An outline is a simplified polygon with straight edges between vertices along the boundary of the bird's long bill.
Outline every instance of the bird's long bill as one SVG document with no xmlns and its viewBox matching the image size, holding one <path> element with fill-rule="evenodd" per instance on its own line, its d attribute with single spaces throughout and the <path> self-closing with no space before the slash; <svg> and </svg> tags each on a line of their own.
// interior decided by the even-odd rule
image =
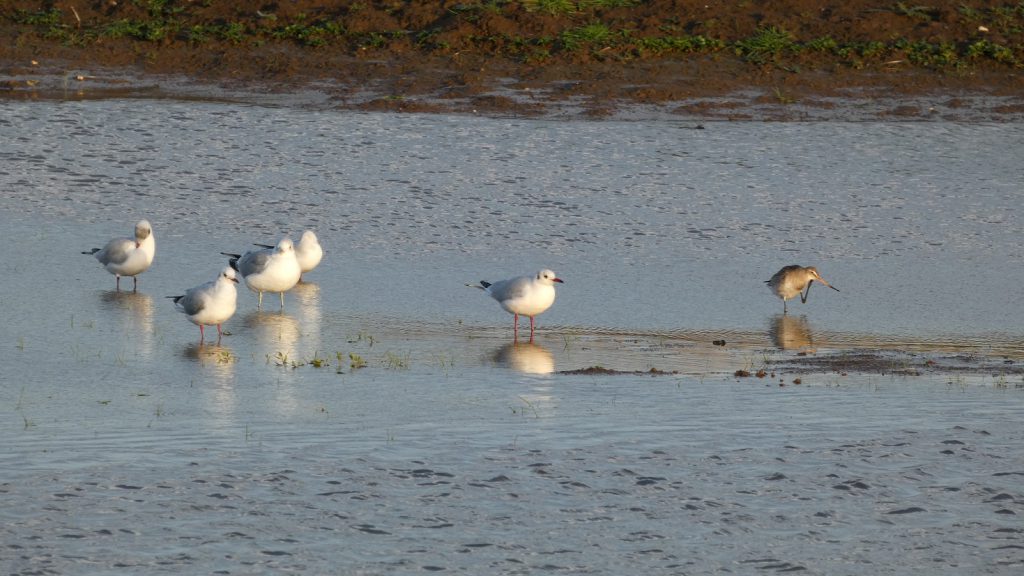
<svg viewBox="0 0 1024 576">
<path fill-rule="evenodd" d="M 819 278 L 814 279 L 816 280 L 828 287 L 838 292 L 840 291 L 839 289 L 831 285 L 824 280 L 819 277 Z"/>
<path fill-rule="evenodd" d="M 562 279 L 556 277 L 557 278 L 552 279 L 553 282 L 561 283 L 565 283 L 564 282 Z"/>
</svg>

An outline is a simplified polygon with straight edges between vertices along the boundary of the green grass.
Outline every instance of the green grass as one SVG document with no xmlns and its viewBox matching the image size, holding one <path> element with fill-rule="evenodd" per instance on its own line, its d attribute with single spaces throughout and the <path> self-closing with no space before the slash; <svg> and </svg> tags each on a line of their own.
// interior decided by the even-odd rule
<svg viewBox="0 0 1024 576">
<path fill-rule="evenodd" d="M 906 16 L 917 20 L 926 21 L 938 20 L 940 13 L 938 9 L 932 6 L 918 5 L 908 5 L 903 2 L 897 2 L 893 7 L 893 12 L 899 15 Z"/>
<path fill-rule="evenodd" d="M 573 28 L 566 30 L 561 34 L 560 39 L 562 44 L 567 50 L 574 51 L 586 45 L 591 46 L 608 42 L 612 37 L 612 33 L 608 26 L 600 22 L 594 22 L 584 26 Z"/>
<path fill-rule="evenodd" d="M 542 12 L 550 15 L 569 14 L 577 11 L 577 3 L 572 0 L 522 0 L 523 6 L 530 12 Z"/>
<path fill-rule="evenodd" d="M 794 59 L 801 56 L 834 57 L 838 64 L 860 69 L 897 58 L 921 68 L 959 71 L 970 66 L 996 64 L 1017 68 L 1024 66 L 1024 46 L 1019 39 L 1024 32 L 1024 1 L 989 8 L 976 8 L 963 3 L 955 9 L 961 21 L 970 23 L 972 29 L 981 26 L 1001 35 L 995 42 L 976 30 L 960 41 L 944 43 L 903 38 L 885 38 L 840 42 L 830 36 L 801 40 L 779 25 L 766 25 L 747 38 L 729 41 L 705 35 L 688 35 L 682 17 L 666 17 L 659 36 L 639 36 L 627 25 L 602 11 L 638 5 L 638 0 L 473 0 L 448 8 L 461 21 L 476 22 L 483 13 L 499 14 L 522 7 L 542 18 L 566 16 L 561 33 L 530 36 L 484 33 L 449 40 L 443 36 L 449 26 L 433 22 L 421 29 L 382 30 L 353 33 L 339 16 L 302 15 L 286 18 L 270 13 L 239 21 L 192 24 L 189 5 L 175 0 L 127 0 L 146 11 L 139 18 L 76 24 L 67 5 L 39 10 L 17 10 L 8 16 L 10 22 L 30 28 L 32 34 L 70 46 L 86 47 L 109 38 L 157 45 L 181 42 L 197 45 L 213 41 L 255 46 L 276 42 L 290 42 L 306 48 L 332 47 L 350 54 L 387 48 L 393 44 L 410 42 L 424 54 L 469 50 L 494 54 L 520 62 L 540 64 L 563 57 L 592 51 L 623 59 L 650 57 L 670 58 L 728 50 L 754 65 L 774 64 L 798 72 Z M 877 9 L 921 20 L 933 20 L 939 12 L 933 5 L 910 2 L 882 3 Z M 706 30 L 716 30 L 710 21 L 702 23 Z M 348 11 L 357 12 L 359 7 L 353 4 Z"/>
<path fill-rule="evenodd" d="M 734 48 L 737 54 L 749 61 L 757 63 L 763 63 L 777 60 L 783 53 L 796 51 L 798 47 L 793 36 L 787 30 L 774 26 L 770 26 L 761 29 L 753 36 L 735 43 Z"/>
<path fill-rule="evenodd" d="M 588 11 L 630 7 L 638 4 L 643 0 L 522 0 L 522 5 L 530 12 L 538 12 L 550 15 L 565 15 Z"/>
<path fill-rule="evenodd" d="M 13 16 L 14 23 L 36 26 L 49 27 L 60 25 L 62 17 L 62 11 L 56 7 L 51 9 L 34 12 L 23 10 L 16 10 Z"/>
<path fill-rule="evenodd" d="M 129 38 L 151 42 L 159 42 L 171 36 L 177 32 L 177 26 L 162 20 L 142 21 L 123 19 L 110 24 L 102 32 L 103 36 L 116 39 L 121 38 Z"/>
</svg>

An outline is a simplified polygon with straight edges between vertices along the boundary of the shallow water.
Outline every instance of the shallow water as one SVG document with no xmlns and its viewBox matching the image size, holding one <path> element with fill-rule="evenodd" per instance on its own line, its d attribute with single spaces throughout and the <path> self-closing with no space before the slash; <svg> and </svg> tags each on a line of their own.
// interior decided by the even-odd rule
<svg viewBox="0 0 1024 576">
<path fill-rule="evenodd" d="M 1022 416 L 1021 376 L 812 375 L 735 379 L 732 372 L 809 350 L 883 349 L 1005 358 L 1015 367 L 1024 356 L 1019 151 L 1024 135 L 1020 125 L 721 123 L 700 130 L 667 122 L 554 122 L 466 117 L 355 114 L 191 102 L 6 103 L 0 110 L 0 219 L 11 247 L 0 284 L 6 317 L 0 332 L 9 351 L 0 367 L 3 515 L 1 564 L 7 573 L 305 572 L 694 573 L 1016 573 L 1024 562 Z M 198 331 L 163 297 L 213 278 L 231 251 L 316 228 L 328 255 L 278 312 L 274 296 L 261 313 L 247 289 L 220 345 L 198 346 Z M 551 266 L 566 280 L 533 345 L 510 343 L 510 317 L 465 283 L 529 271 Z M 135 293 L 113 293 L 114 279 L 81 251 L 123 234 L 142 216 L 154 222 L 158 257 Z M 785 318 L 761 281 L 791 262 L 814 264 L 842 293 L 817 288 Z M 559 373 L 597 365 L 624 371 L 669 371 L 602 377 Z"/>
</svg>

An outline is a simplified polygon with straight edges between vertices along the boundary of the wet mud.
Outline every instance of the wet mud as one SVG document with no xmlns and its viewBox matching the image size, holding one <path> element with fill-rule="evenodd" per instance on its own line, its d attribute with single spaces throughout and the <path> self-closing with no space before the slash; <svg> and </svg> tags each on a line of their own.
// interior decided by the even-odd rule
<svg viewBox="0 0 1024 576">
<path fill-rule="evenodd" d="M 472 113 L 505 116 L 619 117 L 654 111 L 679 118 L 804 120 L 809 119 L 1019 119 L 1024 113 L 1023 63 L 1024 9 L 1004 2 L 972 1 L 945 8 L 857 0 L 826 4 L 805 0 L 739 2 L 613 1 L 575 2 L 337 2 L 302 0 L 256 6 L 243 1 L 135 3 L 94 1 L 69 6 L 34 0 L 13 0 L 0 9 L 0 98 L 182 97 L 303 100 L 309 105 L 375 111 Z"/>
<path fill-rule="evenodd" d="M 843 375 L 857 373 L 902 376 L 975 375 L 987 375 L 997 378 L 1011 378 L 1020 380 L 1019 376 L 1024 374 L 1024 362 L 1018 359 L 965 354 L 948 355 L 934 354 L 920 354 L 906 351 L 878 349 L 831 352 L 818 355 L 805 353 L 781 359 L 773 359 L 766 362 L 773 370 L 793 374 L 824 373 L 835 373 Z M 1020 381 L 1011 385 L 1019 388 L 1024 386 Z"/>
</svg>

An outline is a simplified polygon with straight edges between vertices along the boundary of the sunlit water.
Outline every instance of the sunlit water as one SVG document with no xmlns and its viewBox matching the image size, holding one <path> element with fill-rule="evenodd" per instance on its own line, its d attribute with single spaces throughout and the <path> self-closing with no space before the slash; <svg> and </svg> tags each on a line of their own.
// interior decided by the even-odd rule
<svg viewBox="0 0 1024 576">
<path fill-rule="evenodd" d="M 554 122 L 466 117 L 356 114 L 192 102 L 5 103 L 0 109 L 0 216 L 6 241 L 0 374 L 0 495 L 4 499 L 0 564 L 6 573 L 533 573 L 1018 573 L 1023 563 L 1024 398 L 1019 375 L 905 377 L 831 374 L 734 379 L 732 372 L 808 350 L 870 348 L 987 356 L 1017 366 L 1024 355 L 1024 254 L 1020 200 L 1024 127 L 1016 124 L 881 123 L 711 123 L 703 130 L 669 122 Z M 315 228 L 328 252 L 322 265 L 288 296 L 283 313 L 272 295 L 261 313 L 247 289 L 220 345 L 198 346 L 198 331 L 164 297 L 213 278 L 233 252 Z M 550 266 L 566 281 L 534 344 L 511 344 L 511 317 L 467 283 L 528 272 Z M 83 251 L 129 232 L 143 216 L 154 223 L 158 257 L 135 293 L 113 293 L 114 279 Z M 762 281 L 788 263 L 814 264 L 842 293 L 817 287 L 785 317 Z M 593 366 L 666 375 L 593 376 L 558 373 Z"/>
</svg>

